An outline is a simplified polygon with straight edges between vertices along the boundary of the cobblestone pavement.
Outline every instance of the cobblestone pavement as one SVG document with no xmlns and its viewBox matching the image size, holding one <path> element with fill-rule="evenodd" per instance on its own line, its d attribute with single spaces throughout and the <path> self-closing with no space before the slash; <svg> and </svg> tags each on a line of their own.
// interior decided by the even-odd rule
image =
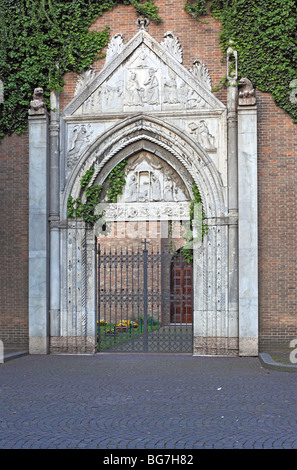
<svg viewBox="0 0 297 470">
<path fill-rule="evenodd" d="M 258 358 L 196 357 L 189 355 L 120 354 L 99 354 L 84 356 L 55 355 L 41 356 L 24 356 L 0 365 L 0 449 L 40 448 L 45 449 L 220 449 L 297 449 L 297 373 L 267 370 L 261 366 Z"/>
</svg>

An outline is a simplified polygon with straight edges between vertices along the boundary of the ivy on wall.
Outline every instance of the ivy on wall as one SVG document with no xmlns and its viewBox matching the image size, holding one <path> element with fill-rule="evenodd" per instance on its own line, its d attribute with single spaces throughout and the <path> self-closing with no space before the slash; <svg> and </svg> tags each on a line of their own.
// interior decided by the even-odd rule
<svg viewBox="0 0 297 470">
<path fill-rule="evenodd" d="M 109 27 L 100 32 L 88 31 L 91 24 L 106 11 L 114 8 L 117 4 L 132 5 L 138 15 L 144 15 L 156 22 L 160 21 L 158 10 L 153 0 L 4 0 L 0 0 L 0 78 L 4 84 L 4 103 L 0 103 L 0 138 L 15 132 L 21 134 L 27 127 L 28 110 L 33 91 L 37 86 L 44 88 L 44 97 L 48 109 L 50 90 L 63 90 L 63 77 L 66 72 L 72 71 L 80 73 L 98 58 L 103 48 L 107 45 L 109 38 Z"/>
<path fill-rule="evenodd" d="M 68 214 L 68 218 L 81 218 L 87 223 L 91 225 L 95 224 L 103 214 L 95 214 L 95 209 L 97 205 L 100 201 L 100 197 L 102 189 L 102 186 L 98 185 L 94 185 L 88 186 L 91 180 L 95 170 L 95 168 L 93 167 L 85 173 L 81 180 L 81 193 L 84 193 L 84 203 L 81 196 L 74 200 L 72 196 L 69 196 L 67 203 Z"/>
<path fill-rule="evenodd" d="M 223 52 L 225 53 L 229 45 L 230 38 L 234 41 L 232 47 L 238 51 L 238 72 L 240 77 L 246 77 L 250 79 L 255 87 L 261 91 L 271 93 L 275 100 L 276 104 L 286 111 L 292 118 L 293 122 L 297 122 L 297 103 L 292 97 L 297 87 L 297 5 L 296 0 L 213 0 L 209 2 L 202 0 L 186 0 L 185 10 L 200 22 L 207 11 L 206 5 L 208 4 L 210 13 L 222 23 L 222 30 L 220 39 Z"/>
<path fill-rule="evenodd" d="M 185 223 L 183 227 L 183 232 L 184 244 L 180 250 L 184 258 L 187 263 L 191 263 L 193 260 L 193 243 L 199 241 L 203 241 L 204 238 L 208 231 L 208 226 L 205 220 L 205 213 L 203 209 L 202 203 L 202 199 L 198 187 L 194 181 L 192 184 L 193 195 L 194 197 L 191 201 L 189 215 L 190 220 Z M 173 221 L 169 219 L 168 224 L 169 229 L 168 231 L 169 245 L 171 250 L 173 254 L 178 254 L 174 249 L 172 237 L 173 229 Z M 194 236 L 194 231 L 195 233 L 195 239 Z"/>
<path fill-rule="evenodd" d="M 68 199 L 67 204 L 68 213 L 67 214 L 68 218 L 81 218 L 88 224 L 92 226 L 104 215 L 104 210 L 101 214 L 95 213 L 96 206 L 101 202 L 101 195 L 103 187 L 100 185 L 90 185 L 90 183 L 94 174 L 95 168 L 91 167 L 83 176 L 80 183 L 81 190 L 81 194 L 76 200 L 70 195 Z M 125 168 L 127 164 L 127 160 L 121 160 L 110 173 L 108 177 L 108 188 L 106 198 L 106 203 L 117 202 L 118 196 L 122 195 L 122 190 L 126 182 L 126 177 Z"/>
<path fill-rule="evenodd" d="M 206 2 L 205 0 L 194 0 L 196 1 L 190 0 L 186 0 L 185 7 L 184 6 L 185 11 L 195 18 L 199 21 L 201 21 L 200 17 L 201 17 L 207 13 Z"/>
<path fill-rule="evenodd" d="M 7 134 L 23 132 L 27 126 L 27 112 L 34 88 L 38 86 L 44 88 L 46 104 L 49 108 L 49 98 L 51 89 L 57 91 L 63 89 L 63 76 L 70 71 L 80 73 L 98 58 L 109 39 L 109 27 L 99 32 L 89 31 L 89 27 L 95 19 L 118 4 L 132 5 L 138 15 L 144 16 L 158 23 L 161 19 L 158 13 L 158 6 L 151 0 L 0 0 L 0 78 L 4 84 L 4 102 L 0 104 L 0 138 Z M 297 108 L 295 96 L 297 87 L 297 36 L 296 32 L 297 14 L 296 0 L 212 0 L 208 2 L 204 0 L 185 0 L 184 9 L 200 22 L 208 11 L 222 23 L 221 46 L 225 53 L 231 38 L 234 42 L 233 46 L 238 50 L 238 65 L 239 75 L 248 77 L 259 90 L 272 93 L 276 103 L 292 116 L 294 122 L 297 122 Z"/>
</svg>

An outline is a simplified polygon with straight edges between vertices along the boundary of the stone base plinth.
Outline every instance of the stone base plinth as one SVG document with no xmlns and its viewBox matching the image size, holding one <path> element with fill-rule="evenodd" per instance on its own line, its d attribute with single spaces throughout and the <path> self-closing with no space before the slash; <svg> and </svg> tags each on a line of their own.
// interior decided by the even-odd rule
<svg viewBox="0 0 297 470">
<path fill-rule="evenodd" d="M 48 337 L 30 337 L 29 340 L 29 354 L 48 354 L 49 352 L 49 341 Z"/>
<path fill-rule="evenodd" d="M 210 355 L 217 356 L 215 355 L 232 356 L 239 356 L 238 343 L 238 338 L 233 338 L 211 337 L 194 337 L 193 348 L 193 355 Z"/>
<path fill-rule="evenodd" d="M 85 337 L 50 337 L 50 353 L 55 354 L 94 354 L 96 351 L 96 346 L 97 346 L 95 338 L 91 336 Z"/>
<path fill-rule="evenodd" d="M 242 356 L 258 356 L 258 339 L 256 338 L 240 338 L 239 345 L 239 355 Z"/>
</svg>

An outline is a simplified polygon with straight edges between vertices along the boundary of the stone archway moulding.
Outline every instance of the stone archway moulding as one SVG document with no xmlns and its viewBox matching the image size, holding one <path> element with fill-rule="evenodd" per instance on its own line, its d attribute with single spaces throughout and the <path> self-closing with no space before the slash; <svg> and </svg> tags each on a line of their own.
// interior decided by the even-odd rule
<svg viewBox="0 0 297 470">
<path fill-rule="evenodd" d="M 137 115 L 121 122 L 96 140 L 84 153 L 68 179 L 61 203 L 62 214 L 66 217 L 68 196 L 78 197 L 80 190 L 80 180 L 87 170 L 94 166 L 95 172 L 91 183 L 99 176 L 99 184 L 102 184 L 107 175 L 100 177 L 101 172 L 115 156 L 121 154 L 123 158 L 144 145 L 149 146 L 153 152 L 162 159 L 164 150 L 174 167 L 178 162 L 197 185 L 201 194 L 205 213 L 207 218 L 224 217 L 226 208 L 226 196 L 220 176 L 212 160 L 199 144 L 183 134 L 180 130 L 169 124 L 154 117 L 142 115 Z M 192 195 L 191 182 L 186 180 L 185 183 Z M 119 159 L 115 161 L 114 166 L 118 163 Z M 114 168 L 109 167 L 109 172 Z"/>
<path fill-rule="evenodd" d="M 148 150 L 171 165 L 175 169 L 180 169 L 180 174 L 192 197 L 191 181 L 195 181 L 201 193 L 206 216 L 209 222 L 209 230 L 205 241 L 194 249 L 194 329 L 197 339 L 194 338 L 194 352 L 198 354 L 209 352 L 225 354 L 235 354 L 237 350 L 237 312 L 229 314 L 228 305 L 228 266 L 226 262 L 228 250 L 228 218 L 226 212 L 225 190 L 218 172 L 207 153 L 189 137 L 184 135 L 172 125 L 150 116 L 138 115 L 121 122 L 95 141 L 84 153 L 67 181 L 64 192 L 61 207 L 64 220 L 67 212 L 67 200 L 70 194 L 75 198 L 79 195 L 81 178 L 94 164 L 95 172 L 94 177 L 101 185 L 116 164 L 122 159 L 142 149 Z M 68 350 L 75 347 L 90 349 L 94 340 L 95 311 L 94 306 L 94 284 L 89 276 L 94 270 L 94 232 L 86 229 L 83 222 L 67 221 L 65 228 L 61 228 L 61 270 L 63 282 L 61 288 L 61 311 L 59 337 L 51 337 L 52 350 L 64 348 Z"/>
</svg>

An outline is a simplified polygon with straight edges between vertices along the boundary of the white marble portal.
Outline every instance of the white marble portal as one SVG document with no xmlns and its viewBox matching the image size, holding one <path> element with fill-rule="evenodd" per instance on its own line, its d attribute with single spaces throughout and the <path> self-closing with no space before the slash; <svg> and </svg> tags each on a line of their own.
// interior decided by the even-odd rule
<svg viewBox="0 0 297 470">
<path fill-rule="evenodd" d="M 55 240 L 60 240 L 60 252 L 56 251 L 52 273 L 57 269 L 60 275 L 59 291 L 51 294 L 60 297 L 60 311 L 55 310 L 55 334 L 50 336 L 51 352 L 94 352 L 96 344 L 95 271 L 95 229 L 81 221 L 67 218 L 67 203 L 70 196 L 75 199 L 81 196 L 81 178 L 92 168 L 93 175 L 89 185 L 104 185 L 112 169 L 124 159 L 128 160 L 124 192 L 117 204 L 108 204 L 106 208 L 106 220 L 188 220 L 190 202 L 193 198 L 193 182 L 199 189 L 208 230 L 202 242 L 194 242 L 194 354 L 255 355 L 257 350 L 257 292 L 255 288 L 257 266 L 256 249 L 257 224 L 255 211 L 257 190 L 256 175 L 256 108 L 239 109 L 238 136 L 239 212 L 229 207 L 230 152 L 230 120 L 237 121 L 237 109 L 232 112 L 211 93 L 211 79 L 207 66 L 197 58 L 189 71 L 182 64 L 182 47 L 173 32 L 167 32 L 160 44 L 142 28 L 127 44 L 121 33 L 111 38 L 104 68 L 97 74 L 90 68 L 79 77 L 74 98 L 60 116 L 60 190 L 54 196 L 59 203 L 59 222 L 55 221 Z M 237 138 L 232 141 L 233 172 Z M 239 299 L 233 299 L 231 293 L 239 292 Z M 237 240 L 238 216 L 240 232 L 238 245 Z M 32 314 L 32 319 L 37 329 L 38 320 Z M 237 274 L 236 259 L 239 259 L 239 278 Z M 32 195 L 34 190 L 32 178 Z"/>
</svg>

